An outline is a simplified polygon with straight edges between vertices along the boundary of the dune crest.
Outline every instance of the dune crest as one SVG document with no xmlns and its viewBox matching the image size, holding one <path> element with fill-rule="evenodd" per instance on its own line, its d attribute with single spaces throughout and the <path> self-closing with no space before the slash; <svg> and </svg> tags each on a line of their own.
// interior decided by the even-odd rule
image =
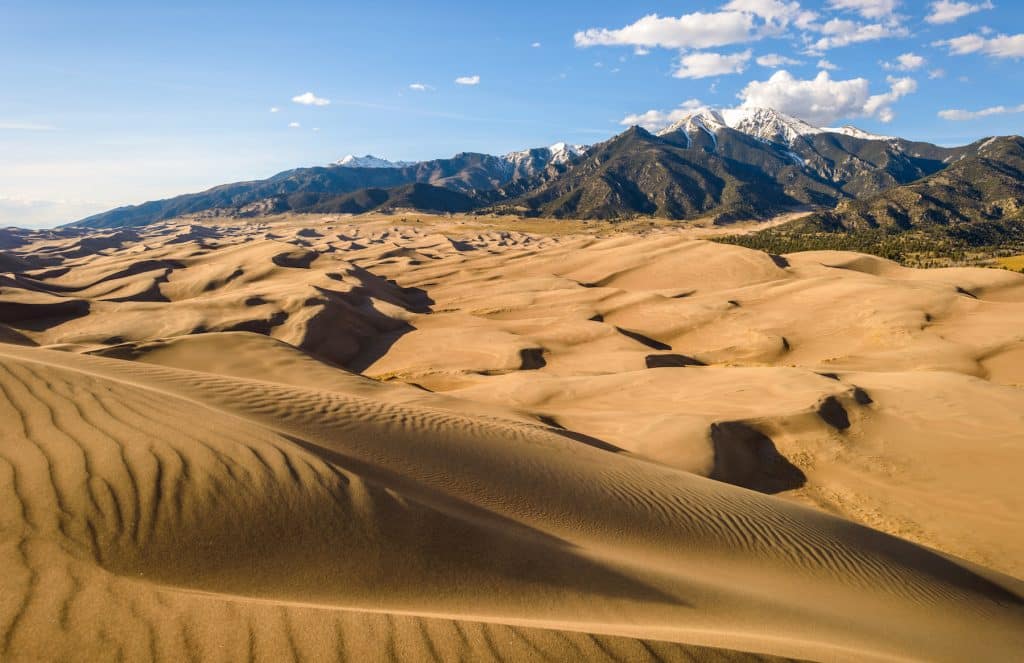
<svg viewBox="0 0 1024 663">
<path fill-rule="evenodd" d="M 830 252 L 776 256 L 693 239 L 685 232 L 551 237 L 497 229 L 459 219 L 396 227 L 392 221 L 286 219 L 230 226 L 171 222 L 137 231 L 78 236 L 27 233 L 8 242 L 0 291 L 0 515 L 4 536 L 0 655 L 5 660 L 371 660 L 771 660 L 1003 660 L 1024 649 L 1024 505 L 1013 474 L 1024 459 L 1024 276 L 985 270 L 908 270 L 868 257 Z"/>
</svg>

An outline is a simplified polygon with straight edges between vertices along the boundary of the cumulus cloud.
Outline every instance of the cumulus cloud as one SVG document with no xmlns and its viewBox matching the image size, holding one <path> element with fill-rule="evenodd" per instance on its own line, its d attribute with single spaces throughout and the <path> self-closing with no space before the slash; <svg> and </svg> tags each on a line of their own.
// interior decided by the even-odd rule
<svg viewBox="0 0 1024 663">
<path fill-rule="evenodd" d="M 971 111 L 955 109 L 939 111 L 938 116 L 944 119 L 954 121 L 966 121 L 996 115 L 1018 113 L 1024 113 L 1024 104 L 1018 106 L 1008 107 L 1000 105 L 1000 106 L 991 107 L 976 111 Z"/>
<path fill-rule="evenodd" d="M 694 111 L 705 106 L 699 99 L 691 99 L 684 102 L 677 108 L 667 112 L 656 110 L 650 110 L 644 113 L 628 115 L 619 122 L 624 126 L 639 126 L 649 131 L 654 132 L 665 128 L 689 115 Z"/>
<path fill-rule="evenodd" d="M 894 37 L 905 37 L 910 33 L 906 28 L 895 23 L 882 24 L 878 23 L 864 24 L 842 19 L 833 19 L 820 26 L 820 32 L 824 35 L 810 45 L 808 52 L 819 53 L 834 48 L 846 46 L 852 44 Z"/>
<path fill-rule="evenodd" d="M 946 73 L 944 69 L 938 68 L 928 72 L 928 78 L 931 80 L 940 79 L 945 77 Z"/>
<path fill-rule="evenodd" d="M 316 96 L 313 92 L 307 92 L 291 98 L 293 102 L 298 104 L 312 106 L 326 106 L 330 104 L 330 100 Z"/>
<path fill-rule="evenodd" d="M 999 35 L 990 38 L 979 34 L 972 33 L 947 40 L 933 42 L 933 46 L 943 46 L 947 47 L 951 55 L 963 55 L 977 53 L 984 54 L 999 58 L 1019 58 L 1024 57 L 1024 33 L 1015 35 Z"/>
<path fill-rule="evenodd" d="M 802 61 L 777 54 L 766 54 L 755 59 L 757 64 L 764 67 L 775 68 L 787 65 L 797 65 L 802 64 Z"/>
<path fill-rule="evenodd" d="M 830 71 L 838 70 L 839 67 L 826 59 L 822 59 L 818 61 L 816 66 L 820 69 Z"/>
<path fill-rule="evenodd" d="M 455 79 L 455 83 L 459 85 L 470 86 L 475 86 L 479 84 L 481 80 L 480 75 L 474 75 L 470 76 L 461 76 Z"/>
<path fill-rule="evenodd" d="M 883 63 L 883 67 L 887 70 L 908 71 L 913 71 L 919 69 L 925 65 L 927 61 L 924 57 L 911 53 L 905 53 L 898 56 L 894 62 L 887 62 Z"/>
<path fill-rule="evenodd" d="M 301 124 L 298 122 L 291 122 L 288 124 L 288 128 L 300 128 Z"/>
<path fill-rule="evenodd" d="M 827 71 L 821 71 L 814 79 L 804 80 L 796 78 L 786 70 L 781 70 L 772 75 L 767 81 L 751 81 L 738 95 L 744 107 L 768 107 L 818 125 L 826 125 L 843 118 L 854 117 L 876 117 L 885 122 L 891 121 L 894 116 L 891 106 L 896 100 L 916 90 L 916 82 L 909 78 L 889 78 L 890 92 L 870 96 L 870 83 L 865 79 L 833 80 Z"/>
<path fill-rule="evenodd" d="M 931 3 L 930 13 L 926 16 L 925 21 L 932 24 L 944 24 L 954 22 L 965 16 L 985 10 L 989 10 L 994 8 L 994 4 L 990 1 L 974 4 L 969 2 L 946 0 L 938 0 Z"/>
<path fill-rule="evenodd" d="M 712 13 L 695 12 L 677 17 L 661 17 L 656 14 L 647 15 L 633 23 L 619 29 L 593 28 L 576 33 L 573 38 L 577 47 L 606 46 L 632 46 L 645 49 L 657 47 L 673 49 L 697 49 L 717 47 L 750 41 L 755 38 L 753 13 L 734 11 L 723 11 Z"/>
<path fill-rule="evenodd" d="M 866 18 L 875 19 L 886 17 L 892 15 L 895 9 L 898 4 L 898 0 L 829 0 L 829 7 L 838 10 L 843 10 L 854 11 Z"/>
<path fill-rule="evenodd" d="M 434 88 L 426 84 L 416 82 L 409 85 L 409 89 L 422 92 L 429 90 Z"/>
<path fill-rule="evenodd" d="M 911 94 L 917 90 L 917 81 L 908 77 L 902 78 L 888 77 L 887 81 L 890 85 L 890 92 L 871 96 L 863 107 L 863 116 L 876 116 L 883 122 L 887 123 L 893 121 L 895 114 L 890 106 L 902 97 Z"/>
<path fill-rule="evenodd" d="M 743 52 L 731 54 L 722 54 L 710 52 L 699 52 L 685 55 L 680 58 L 678 66 L 672 76 L 679 78 L 696 79 L 743 72 L 753 53 L 749 50 Z"/>
<path fill-rule="evenodd" d="M 532 48 L 541 48 L 542 45 L 541 42 L 533 42 L 531 45 Z"/>
<path fill-rule="evenodd" d="M 786 2 L 779 0 L 731 0 L 722 8 L 725 10 L 751 13 L 772 24 L 783 27 L 791 23 L 795 24 L 798 28 L 805 29 L 818 15 L 812 11 L 803 10 L 797 1 Z"/>
<path fill-rule="evenodd" d="M 270 113 L 278 113 L 280 109 L 277 107 L 271 107 L 269 110 Z"/>
</svg>

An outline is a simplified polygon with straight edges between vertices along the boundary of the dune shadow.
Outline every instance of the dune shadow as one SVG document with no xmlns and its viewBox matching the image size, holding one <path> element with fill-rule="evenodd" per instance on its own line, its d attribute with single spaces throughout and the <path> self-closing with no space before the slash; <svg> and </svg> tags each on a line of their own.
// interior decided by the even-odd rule
<svg viewBox="0 0 1024 663">
<path fill-rule="evenodd" d="M 566 428 L 559 423 L 555 418 L 548 415 L 538 415 L 538 419 L 544 424 L 552 429 L 556 434 L 604 451 L 619 453 L 624 451 L 624 449 L 600 439 L 575 431 Z"/>
<path fill-rule="evenodd" d="M 764 493 L 773 494 L 801 487 L 806 483 L 806 475 L 779 453 L 772 439 L 744 422 L 723 422 L 711 425 L 710 434 L 714 452 L 714 468 L 709 478 Z"/>
<path fill-rule="evenodd" d="M 369 321 L 376 330 L 372 333 L 359 336 L 359 350 L 354 356 L 344 363 L 344 368 L 357 373 L 361 373 L 387 354 L 397 341 L 408 333 L 415 331 L 415 327 L 407 322 L 395 320 L 377 311 L 371 306 L 366 306 L 364 311 L 369 317 Z M 353 289 L 350 294 L 367 301 L 373 291 L 379 291 L 381 285 L 386 285 L 390 289 L 397 289 L 401 300 L 391 302 L 413 313 L 426 314 L 431 313 L 434 303 L 425 290 L 415 287 L 401 287 L 393 280 L 380 277 L 367 272 L 367 275 L 377 282 L 374 288 L 362 286 Z"/>
<path fill-rule="evenodd" d="M 703 367 L 707 364 L 695 358 L 680 354 L 652 354 L 645 357 L 645 364 L 648 369 L 661 368 Z"/>
<path fill-rule="evenodd" d="M 634 331 L 627 330 L 621 327 L 616 326 L 615 328 L 619 333 L 652 349 L 661 351 L 672 350 L 671 346 Z"/>
<path fill-rule="evenodd" d="M 42 303 L 0 302 L 0 323 L 4 323 L 13 328 L 31 331 L 43 331 L 59 325 L 72 319 L 83 317 L 89 314 L 91 307 L 90 302 L 83 300 L 66 300 L 52 303 Z"/>
</svg>

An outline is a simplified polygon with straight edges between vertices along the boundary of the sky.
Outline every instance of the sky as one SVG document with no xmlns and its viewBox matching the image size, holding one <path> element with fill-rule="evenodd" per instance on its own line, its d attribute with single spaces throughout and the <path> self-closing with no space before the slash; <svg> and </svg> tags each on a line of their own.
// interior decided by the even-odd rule
<svg viewBox="0 0 1024 663">
<path fill-rule="evenodd" d="M 635 123 L 654 130 L 695 107 L 771 106 L 821 126 L 852 124 L 868 131 L 949 145 L 964 144 L 988 135 L 1024 133 L 1024 2 L 1017 0 L 702 0 L 669 2 L 580 0 L 491 2 L 329 1 L 167 2 L 0 0 L 0 225 L 51 226 L 114 207 L 200 190 L 226 182 L 264 178 L 290 168 L 331 163 L 348 154 L 371 154 L 395 160 L 422 160 L 471 151 L 497 154 L 561 141 L 589 144 L 605 140 Z"/>
</svg>

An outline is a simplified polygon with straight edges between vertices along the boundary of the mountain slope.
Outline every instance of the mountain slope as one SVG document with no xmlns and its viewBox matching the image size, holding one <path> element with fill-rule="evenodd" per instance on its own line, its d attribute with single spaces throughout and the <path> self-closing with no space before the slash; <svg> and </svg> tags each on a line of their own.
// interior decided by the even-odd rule
<svg viewBox="0 0 1024 663">
<path fill-rule="evenodd" d="M 613 139 L 592 149 L 580 163 L 562 175 L 503 206 L 521 209 L 546 216 L 609 219 L 641 214 L 670 218 L 684 218 L 714 211 L 721 217 L 755 216 L 799 202 L 788 195 L 783 186 L 760 170 L 704 149 L 698 143 L 699 139 L 680 141 L 678 136 L 657 137 L 637 126 Z M 785 168 L 782 157 L 776 157 L 776 167 Z"/>
<path fill-rule="evenodd" d="M 222 185 L 204 191 L 112 210 L 88 217 L 69 225 L 96 228 L 139 226 L 183 215 L 215 210 L 243 211 L 249 214 L 303 209 L 336 196 L 372 189 L 382 190 L 416 183 L 427 184 L 472 196 L 480 192 L 495 191 L 503 184 L 528 179 L 542 173 L 551 162 L 556 169 L 564 169 L 574 158 L 579 146 L 558 145 L 502 157 L 476 153 L 459 153 L 453 157 L 408 164 L 387 162 L 373 157 L 347 158 L 332 166 L 294 169 L 280 173 L 268 179 Z M 466 209 L 463 199 L 447 212 Z M 281 203 L 296 195 L 301 195 L 296 201 Z M 512 156 L 526 154 L 528 158 Z"/>
<path fill-rule="evenodd" d="M 962 159 L 943 170 L 907 185 L 891 188 L 872 196 L 843 202 L 834 210 L 817 213 L 788 225 L 766 230 L 744 238 L 731 238 L 733 242 L 778 253 L 812 249 L 845 249 L 865 251 L 915 264 L 937 259 L 963 261 L 1024 252 L 1024 137 L 1011 136 L 990 139 L 978 145 L 976 154 Z"/>
<path fill-rule="evenodd" d="M 307 206 L 290 207 L 290 211 L 301 212 L 330 213 L 348 213 L 357 214 L 373 211 L 388 211 L 402 209 L 409 209 L 427 212 L 468 212 L 480 204 L 473 198 L 460 192 L 424 183 L 414 183 L 390 189 L 365 189 L 345 195 L 327 197 Z"/>
</svg>

